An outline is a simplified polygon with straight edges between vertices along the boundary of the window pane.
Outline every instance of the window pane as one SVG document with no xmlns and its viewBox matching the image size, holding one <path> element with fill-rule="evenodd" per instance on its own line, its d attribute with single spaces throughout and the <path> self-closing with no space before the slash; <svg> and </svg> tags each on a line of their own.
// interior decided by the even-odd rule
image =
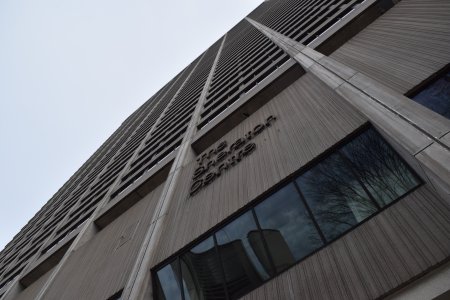
<svg viewBox="0 0 450 300">
<path fill-rule="evenodd" d="M 206 299 L 225 299 L 225 293 L 223 287 L 223 281 L 222 270 L 218 256 L 214 247 L 214 242 L 212 237 L 210 237 L 193 248 L 181 257 L 182 274 L 185 299 L 187 300 Z"/>
<path fill-rule="evenodd" d="M 357 175 L 381 207 L 382 207 L 398 198 L 419 184 L 417 179 L 395 151 L 383 140 L 379 133 L 372 129 L 370 129 L 347 145 L 342 149 L 342 153 L 350 160 Z"/>
<path fill-rule="evenodd" d="M 440 78 L 429 85 L 423 90 L 411 99 L 417 102 L 436 112 L 450 119 L 450 70 Z"/>
<path fill-rule="evenodd" d="M 182 299 L 181 295 L 181 291 L 178 279 L 179 279 L 179 273 L 177 265 L 177 260 L 172 263 L 167 265 L 159 271 L 157 273 L 158 280 L 157 281 L 157 290 L 158 300 L 167 299 Z"/>
<path fill-rule="evenodd" d="M 277 192 L 255 207 L 255 211 L 266 241 L 277 271 L 283 270 L 310 253 L 322 245 L 322 241 L 293 184 L 291 183 Z"/>
<path fill-rule="evenodd" d="M 269 278 L 270 268 L 270 264 L 261 238 L 261 234 L 258 230 L 251 211 L 243 215 L 217 232 L 216 237 L 224 269 L 227 287 L 230 298 L 235 299 L 253 289 L 265 280 Z"/>
<path fill-rule="evenodd" d="M 327 240 L 333 239 L 371 215 L 377 210 L 373 202 L 363 188 L 354 175 L 354 172 L 349 167 L 350 164 L 339 154 L 333 154 L 297 179 L 299 186 L 319 225 Z"/>
</svg>

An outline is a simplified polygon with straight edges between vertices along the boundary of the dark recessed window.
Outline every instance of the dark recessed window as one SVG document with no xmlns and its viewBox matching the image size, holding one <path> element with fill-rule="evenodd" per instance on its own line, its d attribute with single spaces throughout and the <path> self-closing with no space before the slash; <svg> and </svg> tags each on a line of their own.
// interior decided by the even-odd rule
<svg viewBox="0 0 450 300">
<path fill-rule="evenodd" d="M 418 178 L 398 155 L 374 129 L 368 129 L 351 141 L 340 147 L 296 178 L 264 199 L 258 201 L 244 212 L 219 227 L 207 238 L 200 241 L 193 247 L 172 258 L 172 261 L 155 270 L 156 299 L 237 299 L 344 234 L 386 206 L 416 188 L 421 183 Z"/>
<path fill-rule="evenodd" d="M 436 79 L 432 81 L 421 90 L 410 97 L 415 101 L 423 105 L 441 115 L 449 119 L 450 119 L 450 67 L 447 67 L 442 73 L 438 75 Z"/>
</svg>

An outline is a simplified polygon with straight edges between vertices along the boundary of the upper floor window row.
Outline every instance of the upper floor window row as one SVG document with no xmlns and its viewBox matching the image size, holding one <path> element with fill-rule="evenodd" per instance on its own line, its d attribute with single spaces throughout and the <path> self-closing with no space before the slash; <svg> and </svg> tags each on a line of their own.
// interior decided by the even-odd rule
<svg viewBox="0 0 450 300">
<path fill-rule="evenodd" d="M 154 294 L 156 299 L 237 299 L 341 236 L 394 201 L 415 189 L 422 182 L 411 169 L 374 129 L 370 128 L 317 163 L 263 200 L 257 202 L 243 213 L 220 226 L 209 236 L 175 257 L 171 258 L 168 263 L 158 268 L 153 272 L 154 284 Z"/>
</svg>

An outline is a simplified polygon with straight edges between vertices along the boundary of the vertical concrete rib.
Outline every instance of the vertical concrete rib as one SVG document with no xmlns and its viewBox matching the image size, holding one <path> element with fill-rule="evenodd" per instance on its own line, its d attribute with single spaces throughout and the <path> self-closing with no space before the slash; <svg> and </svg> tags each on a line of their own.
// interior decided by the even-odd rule
<svg viewBox="0 0 450 300">
<path fill-rule="evenodd" d="M 122 299 L 138 299 L 143 298 L 142 292 L 145 291 L 144 285 L 149 285 L 147 279 L 150 275 L 150 262 L 151 256 L 157 244 L 162 232 L 165 217 L 177 183 L 180 176 L 180 170 L 186 160 L 194 155 L 191 145 L 191 141 L 196 131 L 196 125 L 199 119 L 208 90 L 221 54 L 226 37 L 226 34 L 222 40 L 221 44 L 216 56 L 193 114 L 183 140 L 171 169 L 153 216 L 151 225 L 148 230 L 138 256 L 137 260 L 127 284 L 122 295 Z"/>
<path fill-rule="evenodd" d="M 115 186 L 120 182 L 121 178 L 125 172 L 129 169 L 131 163 L 145 143 L 146 139 L 151 135 L 159 121 L 162 117 L 170 105 L 191 75 L 200 61 L 202 60 L 200 58 L 197 63 L 192 69 L 189 74 L 185 79 L 183 83 L 169 102 L 159 116 L 157 120 L 147 134 L 145 138 L 143 138 L 140 144 L 136 149 L 134 153 L 120 173 L 113 184 L 111 184 L 106 194 L 97 206 L 95 210 L 91 216 L 87 221 L 66 253 L 54 270 L 44 286 L 41 290 L 39 294 L 36 299 L 45 299 L 45 295 L 54 280 L 64 264 L 67 260 L 72 252 L 77 248 L 80 243 L 89 238 L 95 231 L 95 226 L 93 222 L 97 216 L 103 206 L 106 205 Z M 163 100 L 164 96 L 162 96 L 161 101 Z M 184 70 L 187 71 L 188 67 Z"/>
<path fill-rule="evenodd" d="M 305 70 L 320 79 L 354 107 L 367 116 L 370 121 L 393 140 L 401 140 L 401 146 L 411 157 L 415 157 L 428 178 L 439 193 L 447 200 L 450 196 L 450 143 L 446 136 L 450 131 L 450 121 L 444 117 L 428 109 L 373 79 L 359 72 L 285 36 L 247 17 L 248 21 L 297 61 Z"/>
</svg>

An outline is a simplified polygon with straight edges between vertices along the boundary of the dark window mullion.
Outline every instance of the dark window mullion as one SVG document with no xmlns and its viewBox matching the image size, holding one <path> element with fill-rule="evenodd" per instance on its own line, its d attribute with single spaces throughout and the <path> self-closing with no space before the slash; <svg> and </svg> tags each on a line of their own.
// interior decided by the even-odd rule
<svg viewBox="0 0 450 300">
<path fill-rule="evenodd" d="M 230 299 L 228 295 L 228 291 L 227 287 L 226 280 L 225 272 L 222 258 L 219 250 L 215 233 L 211 236 L 213 236 L 214 246 L 216 254 L 218 257 L 220 263 L 220 267 L 222 276 L 222 284 L 225 294 L 225 296 L 227 300 Z"/>
<path fill-rule="evenodd" d="M 297 180 L 293 180 L 294 185 L 299 195 L 299 197 L 303 203 L 310 216 L 311 219 L 321 238 L 324 245 L 328 244 L 327 243 L 327 241 L 314 215 L 307 202 L 296 181 Z"/>
<path fill-rule="evenodd" d="M 178 284 L 181 290 L 181 292 L 182 300 L 185 300 L 184 290 L 183 279 L 182 271 L 181 260 L 181 256 L 180 254 L 177 258 L 177 265 L 179 272 L 178 280 Z"/>
<path fill-rule="evenodd" d="M 269 274 L 270 278 L 273 278 L 277 273 L 276 269 L 272 256 L 270 252 L 265 238 L 261 227 L 255 211 L 253 207 L 249 210 L 251 210 L 253 217 L 257 227 L 259 233 L 266 253 L 270 264 L 271 269 L 270 272 L 272 274 Z"/>
</svg>

